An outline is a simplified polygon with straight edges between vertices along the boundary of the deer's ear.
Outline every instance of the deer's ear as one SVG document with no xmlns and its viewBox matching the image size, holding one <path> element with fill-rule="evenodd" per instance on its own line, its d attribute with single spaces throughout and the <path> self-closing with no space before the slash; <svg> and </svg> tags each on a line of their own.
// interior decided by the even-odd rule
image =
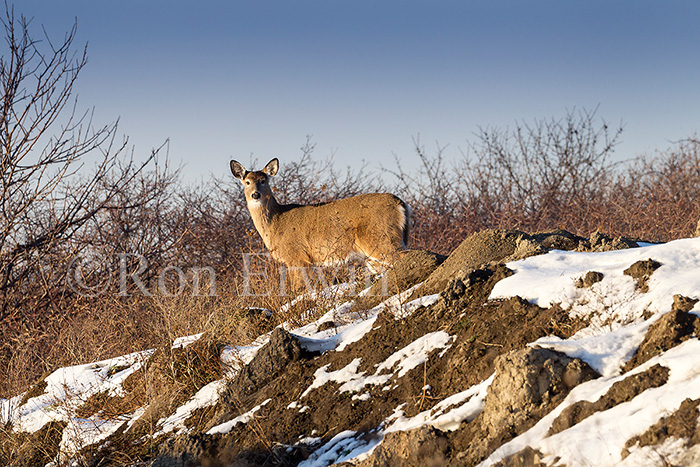
<svg viewBox="0 0 700 467">
<path fill-rule="evenodd" d="M 279 169 L 279 162 L 277 158 L 275 158 L 268 162 L 268 163 L 263 170 L 263 172 L 269 176 L 275 176 Z"/>
<path fill-rule="evenodd" d="M 232 174 L 237 178 L 241 180 L 245 177 L 247 171 L 238 161 L 232 160 L 230 162 L 230 166 Z"/>
</svg>

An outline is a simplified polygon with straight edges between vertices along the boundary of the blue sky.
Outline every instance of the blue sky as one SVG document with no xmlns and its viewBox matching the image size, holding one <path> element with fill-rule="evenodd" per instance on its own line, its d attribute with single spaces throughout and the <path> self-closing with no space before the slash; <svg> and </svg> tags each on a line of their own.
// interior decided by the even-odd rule
<svg viewBox="0 0 700 467">
<path fill-rule="evenodd" d="M 480 127 L 513 127 L 516 122 L 563 116 L 569 108 L 598 109 L 598 115 L 613 124 L 622 121 L 626 127 L 616 153 L 619 159 L 668 147 L 671 141 L 693 136 L 700 128 L 700 1 L 475 1 L 254 0 L 234 1 L 123 0 L 119 2 L 91 0 L 22 0 L 15 3 L 15 12 L 34 18 L 34 26 L 44 25 L 51 36 L 60 38 L 77 17 L 79 43 L 89 42 L 89 63 L 77 85 L 81 105 L 95 108 L 98 123 L 120 118 L 121 132 L 129 136 L 139 158 L 170 137 L 170 158 L 184 164 L 185 177 L 192 179 L 225 172 L 232 157 L 246 164 L 252 155 L 264 163 L 268 158 L 298 159 L 307 134 L 313 136 L 318 158 L 335 154 L 336 166 L 358 167 L 366 160 L 371 171 L 393 167 L 395 153 L 407 168 L 417 165 L 412 143 L 417 136 L 431 153 L 438 143 L 449 159 L 459 158 Z"/>
</svg>

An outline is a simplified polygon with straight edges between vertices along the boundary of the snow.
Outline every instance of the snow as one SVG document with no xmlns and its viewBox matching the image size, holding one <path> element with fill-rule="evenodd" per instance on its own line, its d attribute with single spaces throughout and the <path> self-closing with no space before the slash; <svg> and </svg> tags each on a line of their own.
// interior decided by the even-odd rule
<svg viewBox="0 0 700 467">
<path fill-rule="evenodd" d="M 238 424 L 243 424 L 247 423 L 254 418 L 254 414 L 258 411 L 264 406 L 268 404 L 272 399 L 268 398 L 260 404 L 256 406 L 249 411 L 231 420 L 218 425 L 211 428 L 206 434 L 210 435 L 217 434 L 225 434 L 229 432 Z"/>
<path fill-rule="evenodd" d="M 549 336 L 541 338 L 530 344 L 530 346 L 539 346 L 562 352 L 571 357 L 578 358 L 586 362 L 594 369 L 603 376 L 609 376 L 619 373 L 621 366 L 632 357 L 643 340 L 651 324 L 661 316 L 657 314 L 651 318 L 642 322 L 624 326 L 604 334 L 594 335 L 587 337 L 578 337 L 580 333 L 573 336 L 569 339 L 563 340 L 555 336 Z"/>
<path fill-rule="evenodd" d="M 201 338 L 204 333 L 199 333 L 194 335 L 177 338 L 174 341 L 172 345 L 172 349 L 182 349 L 193 343 L 197 341 Z"/>
<path fill-rule="evenodd" d="M 496 284 L 490 298 L 502 298 L 518 295 L 545 308 L 557 302 L 572 315 L 588 317 L 592 324 L 565 341 L 550 335 L 529 344 L 550 348 L 584 360 L 604 376 L 575 387 L 561 404 L 532 428 L 499 448 L 479 466 L 486 467 L 528 446 L 545 454 L 544 462 L 570 466 L 665 465 L 661 461 L 680 446 L 681 441 L 668 439 L 661 446 L 631 450 L 632 454 L 623 462 L 622 451 L 627 440 L 644 432 L 661 418 L 677 410 L 684 398 L 700 398 L 700 367 L 697 363 L 700 341 L 692 339 L 653 358 L 641 366 L 623 375 L 619 375 L 621 366 L 634 354 L 650 326 L 664 313 L 670 311 L 675 293 L 697 299 L 700 295 L 700 238 L 679 240 L 663 244 L 603 253 L 577 253 L 556 251 L 507 264 L 517 273 Z M 548 437 L 547 432 L 553 420 L 567 407 L 578 401 L 595 401 L 607 392 L 614 383 L 648 368 L 658 363 L 670 369 L 669 381 L 661 387 L 648 389 L 630 401 L 594 414 L 568 429 Z M 637 261 L 651 258 L 662 264 L 648 279 L 648 292 L 644 293 L 636 289 L 632 278 L 622 272 Z M 575 288 L 575 280 L 589 271 L 603 272 L 604 279 L 587 289 Z M 654 313 L 648 320 L 641 317 L 646 313 Z M 697 313 L 700 308 L 697 304 L 693 310 Z"/>
<path fill-rule="evenodd" d="M 62 368 L 45 377 L 46 387 L 43 394 L 30 398 L 22 405 L 23 393 L 9 400 L 0 400 L 0 424 L 11 422 L 13 431 L 32 433 L 38 431 L 47 423 L 54 421 L 66 422 L 60 445 L 60 462 L 66 463 L 78 451 L 84 447 L 98 442 L 106 438 L 126 423 L 129 427 L 132 422 L 142 415 L 143 411 L 137 410 L 129 414 L 103 419 L 99 411 L 88 418 L 81 418 L 76 415 L 76 409 L 80 407 L 91 397 L 104 392 L 110 396 L 120 396 L 124 394 L 122 384 L 127 377 L 139 370 L 147 359 L 153 354 L 153 349 L 93 363 Z"/>
<path fill-rule="evenodd" d="M 132 412 L 134 413 L 118 416 L 105 420 L 100 419 L 97 415 L 86 419 L 76 418 L 71 418 L 63 432 L 59 447 L 62 462 L 67 463 L 71 458 L 73 454 L 77 452 L 85 446 L 91 445 L 105 439 L 115 432 L 123 425 L 133 421 L 141 415 L 141 412 Z"/>
<path fill-rule="evenodd" d="M 227 370 L 225 373 L 225 378 L 231 378 L 244 366 L 250 363 L 260 349 L 270 341 L 271 331 L 269 333 L 259 336 L 255 341 L 248 345 L 240 346 L 227 346 L 222 350 L 221 357 L 222 362 Z"/>
<path fill-rule="evenodd" d="M 398 407 L 387 421 L 395 420 L 382 434 L 400 431 L 404 431 L 418 428 L 425 425 L 429 425 L 444 431 L 453 431 L 459 428 L 460 424 L 465 421 L 470 421 L 483 410 L 487 390 L 496 375 L 494 374 L 486 380 L 466 390 L 448 397 L 437 404 L 431 409 L 422 412 L 410 418 L 404 418 L 402 409 Z M 458 406 L 448 411 L 445 410 L 453 406 Z"/>
<path fill-rule="evenodd" d="M 592 335 L 608 332 L 612 328 L 639 320 L 645 311 L 660 313 L 670 311 L 674 293 L 693 298 L 700 296 L 700 274 L 696 274 L 700 266 L 700 238 L 675 240 L 669 243 L 615 251 L 594 253 L 585 253 L 554 250 L 546 254 L 508 263 L 507 267 L 514 270 L 515 274 L 498 282 L 492 292 L 490 298 L 504 298 L 516 295 L 545 308 L 557 303 L 574 316 L 587 316 L 593 318 L 592 325 L 588 331 Z M 652 275 L 648 281 L 649 291 L 644 293 L 636 289 L 633 278 L 622 273 L 634 263 L 652 258 L 662 264 Z M 597 271 L 604 274 L 603 280 L 587 288 L 576 288 L 575 281 L 589 271 Z"/>
<path fill-rule="evenodd" d="M 490 298 L 503 298 L 518 295 L 545 308 L 558 303 L 573 316 L 587 317 L 592 324 L 565 341 L 550 335 L 530 344 L 550 348 L 584 360 L 604 376 L 574 388 L 564 402 L 530 430 L 497 450 L 482 465 L 489 465 L 528 446 L 547 454 L 545 461 L 571 466 L 618 465 L 622 460 L 622 450 L 627 440 L 645 431 L 662 417 L 675 411 L 684 399 L 700 397 L 700 369 L 693 358 L 700 350 L 698 340 L 690 340 L 624 375 L 619 376 L 620 368 L 634 353 L 643 339 L 650 325 L 671 308 L 674 293 L 694 298 L 700 297 L 700 239 L 686 239 L 659 245 L 650 245 L 635 249 L 598 253 L 579 253 L 558 251 L 507 264 L 516 274 L 497 283 Z M 546 435 L 553 420 L 568 406 L 580 400 L 594 401 L 606 393 L 614 383 L 648 368 L 658 362 L 672 369 L 668 384 L 644 392 L 633 400 L 592 416 L 578 424 L 553 436 Z M 411 418 L 405 418 L 400 406 L 385 422 L 388 427 L 377 431 L 381 439 L 387 432 L 413 429 L 428 424 L 443 430 L 457 429 L 460 423 L 471 420 L 483 409 L 483 401 L 492 377 L 476 386 L 452 396 Z M 643 293 L 635 288 L 634 280 L 622 272 L 636 262 L 651 258 L 662 264 L 648 280 L 649 292 Z M 644 448 L 635 451 L 626 465 L 661 452 L 663 456 L 678 448 L 682 441 L 667 441 L 655 450 Z M 576 279 L 593 270 L 604 273 L 604 279 L 590 288 L 580 289 L 575 287 Z M 368 456 L 378 443 L 362 443 L 349 434 L 341 439 L 353 444 L 359 459 Z M 326 457 L 340 441 L 323 445 Z M 356 388 L 361 387 L 361 377 L 348 380 L 345 384 L 356 381 Z M 644 320 L 645 313 L 652 313 L 651 318 Z M 693 311 L 700 311 L 697 304 Z"/>
<path fill-rule="evenodd" d="M 396 309 L 394 313 L 396 319 L 404 319 L 410 317 L 415 311 L 421 307 L 427 307 L 435 303 L 439 300 L 439 294 L 433 294 L 418 298 L 406 304 L 401 307 Z"/>
<path fill-rule="evenodd" d="M 697 356 L 700 351 L 700 340 L 691 339 L 621 376 L 604 377 L 581 384 L 572 390 L 562 404 L 542 419 L 531 429 L 500 447 L 479 466 L 486 467 L 529 446 L 548 456 L 549 461 L 553 461 L 554 457 L 560 458 L 559 462 L 570 467 L 594 465 L 602 467 L 618 465 L 622 460 L 622 451 L 627 440 L 643 433 L 661 418 L 674 412 L 686 398 L 700 399 L 700 367 L 697 363 Z M 594 414 L 568 429 L 551 436 L 546 435 L 553 421 L 566 407 L 580 400 L 594 401 L 607 392 L 614 383 L 634 374 L 645 371 L 656 363 L 671 369 L 668 382 L 660 387 L 648 389 L 630 401 L 618 405 L 610 409 Z"/>
<path fill-rule="evenodd" d="M 428 353 L 435 349 L 442 348 L 449 348 L 449 342 L 454 340 L 455 336 L 451 336 L 443 331 L 438 331 L 429 333 L 416 340 L 407 346 L 391 355 L 385 362 L 378 366 L 377 373 L 386 370 L 390 370 L 396 365 L 398 365 L 399 377 L 403 377 L 412 369 L 422 364 L 426 361 Z"/>
<path fill-rule="evenodd" d="M 30 398 L 24 404 L 20 405 L 22 397 L 18 396 L 2 403 L 1 413 L 3 418 L 2 422 L 12 421 L 14 430 L 32 433 L 39 430 L 49 421 L 64 421 L 69 422 L 74 418 L 73 411 L 92 396 L 105 391 L 110 396 L 119 396 L 125 394 L 121 384 L 129 376 L 140 369 L 144 362 L 155 351 L 150 350 L 88 364 L 71 366 L 59 369 L 45 378 L 46 386 L 43 394 Z"/>
<path fill-rule="evenodd" d="M 338 344 L 335 348 L 336 351 L 342 351 L 349 345 L 360 340 L 365 334 L 371 330 L 376 320 L 376 313 L 373 317 L 356 324 L 350 326 L 338 333 L 335 337 L 328 339 L 329 344 L 330 343 Z"/>
<path fill-rule="evenodd" d="M 404 418 L 403 408 L 406 404 L 401 405 L 376 429 L 369 433 L 364 435 L 351 431 L 343 431 L 313 452 L 307 460 L 299 464 L 300 467 L 323 467 L 333 464 L 349 461 L 356 463 L 368 457 L 372 452 L 383 440 L 388 433 L 413 429 L 426 425 L 433 426 L 444 431 L 453 431 L 459 428 L 460 424 L 465 421 L 470 421 L 483 410 L 487 389 L 493 380 L 495 374 L 486 380 L 464 391 L 448 397 L 437 404 L 432 408 L 410 418 Z"/>
<path fill-rule="evenodd" d="M 422 284 L 418 284 L 397 295 L 392 296 L 375 307 L 367 311 L 357 312 L 351 311 L 355 302 L 346 302 L 332 309 L 315 322 L 289 331 L 299 338 L 301 344 L 306 350 L 314 352 L 324 352 L 332 350 L 342 351 L 351 344 L 360 340 L 373 328 L 378 314 L 384 310 L 390 310 L 396 319 L 405 319 L 422 306 L 427 306 L 437 301 L 440 296 L 436 295 L 425 296 L 407 303 L 404 301 Z M 317 331 L 319 324 L 330 321 L 336 323 L 336 328 L 323 331 Z"/>
<path fill-rule="evenodd" d="M 215 405 L 219 397 L 219 393 L 223 388 L 225 384 L 225 380 L 216 380 L 206 385 L 184 404 L 177 408 L 176 412 L 168 417 L 158 421 L 156 426 L 160 426 L 160 430 L 153 435 L 155 437 L 174 431 L 179 434 L 183 433 L 187 431 L 184 423 L 191 415 L 197 409 Z"/>
<path fill-rule="evenodd" d="M 315 371 L 313 383 L 301 394 L 302 398 L 309 394 L 312 390 L 320 387 L 329 382 L 342 383 L 339 389 L 340 392 L 358 392 L 368 385 L 380 385 L 388 382 L 397 370 L 399 378 L 403 377 L 411 370 L 424 363 L 427 358 L 427 354 L 436 349 L 447 348 L 454 337 L 443 331 L 436 331 L 425 335 L 417 339 L 410 344 L 391 355 L 385 362 L 378 366 L 374 374 L 369 376 L 363 376 L 365 372 L 357 373 L 361 362 L 361 358 L 356 358 L 342 369 L 331 372 L 327 371 L 330 364 L 322 366 Z M 393 373 L 381 375 L 385 371 L 390 371 Z M 397 369 L 393 370 L 396 365 Z"/>
<path fill-rule="evenodd" d="M 673 437 L 668 437 L 661 445 L 639 447 L 637 446 L 630 448 L 630 455 L 617 465 L 620 467 L 636 467 L 640 466 L 653 467 L 666 467 L 670 465 L 694 465 L 692 464 L 682 464 L 682 458 L 688 443 L 688 439 L 681 439 Z M 695 445 L 693 450 L 697 453 L 700 446 Z M 694 464 L 697 465 L 697 457 Z"/>
<path fill-rule="evenodd" d="M 327 370 L 330 364 L 325 365 L 317 369 L 314 374 L 314 382 L 299 396 L 302 398 L 308 395 L 312 390 L 320 387 L 329 382 L 345 383 L 359 377 L 357 371 L 361 362 L 361 358 L 356 358 L 342 369 L 335 371 L 328 372 Z"/>
<path fill-rule="evenodd" d="M 346 430 L 335 435 L 332 439 L 316 450 L 304 461 L 298 464 L 298 467 L 325 467 L 331 464 L 340 463 L 354 459 L 361 454 L 371 450 L 380 442 L 380 438 L 375 438 L 367 440 L 357 437 L 355 431 Z"/>
<path fill-rule="evenodd" d="M 368 393 L 364 393 L 360 395 L 354 395 L 352 396 L 352 400 L 356 400 L 363 401 L 369 400 L 371 397 L 372 396 Z"/>
</svg>

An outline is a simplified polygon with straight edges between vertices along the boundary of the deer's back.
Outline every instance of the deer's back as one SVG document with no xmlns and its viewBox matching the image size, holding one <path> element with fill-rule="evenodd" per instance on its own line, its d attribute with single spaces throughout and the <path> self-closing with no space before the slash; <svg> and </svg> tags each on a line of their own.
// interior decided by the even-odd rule
<svg viewBox="0 0 700 467">
<path fill-rule="evenodd" d="M 404 203 L 394 195 L 386 193 L 374 193 L 361 195 L 316 205 L 301 206 L 295 205 L 283 205 L 281 211 L 277 216 L 275 237 L 276 241 L 272 249 L 277 251 L 279 259 L 289 264 L 296 263 L 325 263 L 343 260 L 358 250 L 378 249 L 385 255 L 403 247 L 403 232 L 406 227 L 408 213 Z"/>
</svg>

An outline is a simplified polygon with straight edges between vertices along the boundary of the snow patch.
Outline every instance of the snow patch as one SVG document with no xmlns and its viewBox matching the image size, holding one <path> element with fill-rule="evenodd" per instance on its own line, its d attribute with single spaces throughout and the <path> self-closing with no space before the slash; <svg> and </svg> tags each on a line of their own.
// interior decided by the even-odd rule
<svg viewBox="0 0 700 467">
<path fill-rule="evenodd" d="M 182 349 L 193 343 L 197 341 L 201 338 L 204 333 L 200 333 L 194 335 L 176 338 L 173 342 L 172 349 Z"/>
<path fill-rule="evenodd" d="M 675 412 L 684 400 L 700 398 L 700 368 L 697 364 L 697 356 L 700 351 L 700 340 L 691 339 L 650 360 L 624 375 L 600 378 L 583 383 L 573 389 L 562 403 L 529 430 L 499 448 L 478 466 L 487 467 L 529 446 L 545 455 L 544 462 L 553 462 L 555 457 L 559 458 L 559 463 L 572 467 L 594 465 L 602 467 L 618 466 L 622 460 L 622 451 L 627 440 L 643 433 L 661 418 Z M 606 393 L 614 383 L 634 374 L 645 371 L 657 363 L 670 369 L 669 381 L 662 386 L 648 389 L 633 399 L 607 410 L 595 413 L 574 426 L 551 436 L 546 435 L 553 421 L 567 407 L 579 401 L 585 400 L 593 402 Z"/>
<path fill-rule="evenodd" d="M 554 250 L 549 253 L 506 264 L 516 274 L 497 282 L 489 298 L 503 298 L 519 296 L 546 309 L 557 302 L 573 316 L 587 316 L 592 318 L 591 333 L 601 334 L 610 330 L 610 326 L 618 326 L 631 323 L 641 318 L 645 311 L 659 313 L 670 311 L 674 293 L 697 298 L 700 294 L 700 274 L 696 274 L 700 267 L 700 238 L 676 240 L 668 243 L 606 252 L 586 253 Z M 634 280 L 622 272 L 636 262 L 651 258 L 662 264 L 650 277 L 647 283 L 649 289 L 646 293 L 636 290 Z M 604 279 L 588 288 L 576 288 L 575 281 L 589 271 L 596 271 L 604 274 Z"/>
<path fill-rule="evenodd" d="M 214 381 L 206 385 L 201 389 L 188 401 L 177 409 L 175 413 L 168 417 L 158 421 L 157 425 L 161 427 L 159 431 L 153 435 L 156 437 L 166 433 L 176 431 L 178 435 L 187 431 L 184 423 L 192 414 L 196 410 L 202 408 L 211 406 L 216 404 L 219 398 L 219 392 L 225 387 L 225 379 Z"/>
<path fill-rule="evenodd" d="M 564 353 L 570 357 L 581 359 L 603 376 L 611 376 L 619 373 L 621 367 L 632 357 L 643 340 L 649 328 L 661 315 L 657 314 L 648 320 L 635 324 L 628 325 L 606 333 L 587 337 L 579 337 L 578 333 L 568 339 L 563 340 L 555 336 L 549 336 L 541 338 L 530 344 L 530 346 L 539 346 Z"/>
<path fill-rule="evenodd" d="M 428 306 L 438 300 L 439 295 L 431 295 L 414 300 L 408 303 L 403 302 L 422 284 L 418 284 L 399 294 L 394 295 L 370 310 L 358 312 L 352 311 L 354 302 L 347 302 L 333 308 L 315 322 L 289 331 L 298 337 L 303 348 L 313 352 L 324 352 L 332 350 L 343 351 L 349 345 L 362 339 L 367 333 L 373 329 L 378 314 L 385 309 L 390 310 L 396 319 L 403 319 L 409 316 L 422 306 Z M 335 323 L 335 328 L 322 331 L 317 331 L 319 325 L 325 322 L 331 322 Z"/>
<path fill-rule="evenodd" d="M 681 439 L 673 437 L 669 437 L 663 443 L 654 446 L 634 447 L 630 448 L 630 455 L 617 465 L 620 467 L 636 467 L 640 466 L 651 467 L 666 467 L 670 465 L 681 465 L 682 458 L 686 453 L 688 439 Z"/>
<path fill-rule="evenodd" d="M 335 371 L 327 371 L 330 364 L 318 368 L 314 374 L 314 382 L 301 394 L 302 399 L 314 389 L 320 387 L 329 382 L 342 383 L 339 389 L 340 392 L 358 392 L 368 385 L 379 385 L 386 384 L 392 377 L 394 373 L 398 371 L 398 378 L 403 377 L 411 370 L 422 364 L 426 361 L 428 353 L 436 349 L 447 348 L 455 337 L 450 335 L 443 331 L 436 331 L 423 336 L 391 355 L 385 362 L 378 366 L 374 374 L 369 376 L 364 376 L 365 372 L 357 373 L 362 359 L 356 358 L 342 369 Z M 390 371 L 390 374 L 379 374 L 385 371 Z"/>
<path fill-rule="evenodd" d="M 399 431 L 405 431 L 415 429 L 427 424 L 443 431 L 454 431 L 465 421 L 470 421 L 478 415 L 483 409 L 487 390 L 495 377 L 495 373 L 486 380 L 462 392 L 453 395 L 443 400 L 430 409 L 409 418 L 403 416 L 404 412 L 398 407 L 387 421 L 395 420 L 384 432 L 384 434 Z M 451 410 L 446 410 L 453 407 Z"/>
<path fill-rule="evenodd" d="M 217 434 L 224 434 L 228 433 L 238 424 L 243 424 L 247 423 L 253 419 L 255 413 L 272 400 L 267 398 L 266 400 L 249 411 L 231 420 L 215 426 L 210 429 L 206 434 L 210 435 Z"/>
<path fill-rule="evenodd" d="M 427 334 L 419 338 L 407 346 L 391 355 L 385 362 L 378 366 L 377 373 L 386 370 L 390 370 L 396 365 L 398 365 L 399 377 L 405 376 L 409 371 L 425 362 L 427 358 L 427 354 L 433 350 L 440 348 L 450 348 L 449 342 L 453 341 L 456 336 L 451 336 L 443 331 L 435 331 Z"/>
<path fill-rule="evenodd" d="M 88 364 L 71 366 L 59 369 L 45 378 L 46 386 L 43 394 L 31 398 L 19 406 L 22 397 L 18 396 L 7 401 L 3 400 L 0 412 L 4 420 L 13 422 L 13 431 L 34 433 L 51 421 L 63 421 L 70 422 L 74 417 L 74 412 L 91 396 L 104 392 L 111 396 L 121 396 L 125 394 L 122 384 L 127 377 L 139 370 L 147 359 L 153 354 L 155 350 L 149 350 Z"/>
<path fill-rule="evenodd" d="M 346 430 L 338 434 L 311 454 L 308 459 L 298 464 L 299 467 L 325 467 L 329 465 L 348 461 L 372 450 L 380 442 L 380 438 L 365 439 L 361 434 L 359 437 L 355 431 Z"/>
</svg>

